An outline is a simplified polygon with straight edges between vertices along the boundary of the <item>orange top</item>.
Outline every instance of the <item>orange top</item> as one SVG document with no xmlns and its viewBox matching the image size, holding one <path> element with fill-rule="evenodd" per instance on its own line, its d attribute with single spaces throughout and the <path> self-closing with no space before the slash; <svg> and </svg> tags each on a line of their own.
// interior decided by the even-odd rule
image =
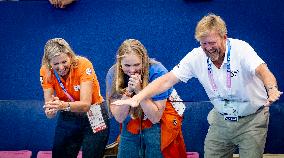
<svg viewBox="0 0 284 158">
<path fill-rule="evenodd" d="M 182 126 L 182 118 L 175 110 L 172 105 L 170 101 L 166 101 L 166 107 L 164 111 L 160 123 L 161 121 L 161 150 L 164 158 L 186 158 L 186 149 L 182 133 L 181 124 Z M 141 122 L 139 118 L 137 119 L 133 119 L 128 122 L 127 126 L 127 130 L 133 134 L 137 134 L 139 133 L 140 123 Z M 142 121 L 142 129 L 149 128 L 152 126 L 151 120 L 147 119 Z"/>
<path fill-rule="evenodd" d="M 78 64 L 76 68 L 71 65 L 71 67 L 69 75 L 67 79 L 65 80 L 61 78 L 60 79 L 68 93 L 72 96 L 75 101 L 79 101 L 80 99 L 80 85 L 82 82 L 89 81 L 93 81 L 93 89 L 92 100 L 92 104 L 96 103 L 100 103 L 104 100 L 100 93 L 100 87 L 92 64 L 89 60 L 83 57 L 78 56 Z M 42 66 L 40 70 L 40 76 L 41 84 L 43 89 L 53 88 L 55 91 L 57 97 L 61 100 L 66 101 L 70 101 L 60 86 L 52 69 L 48 69 L 46 66 Z"/>
</svg>

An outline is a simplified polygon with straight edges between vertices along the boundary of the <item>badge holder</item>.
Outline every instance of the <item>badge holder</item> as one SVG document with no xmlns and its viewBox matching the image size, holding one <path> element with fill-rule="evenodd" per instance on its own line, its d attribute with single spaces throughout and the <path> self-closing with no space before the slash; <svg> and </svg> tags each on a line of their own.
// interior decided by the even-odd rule
<svg viewBox="0 0 284 158">
<path fill-rule="evenodd" d="M 223 107 L 224 120 L 234 121 L 238 121 L 238 112 L 237 107 L 231 104 L 230 103 L 228 100 L 225 100 L 225 103 Z"/>
<path fill-rule="evenodd" d="M 107 127 L 104 121 L 102 114 L 101 106 L 97 104 L 93 104 L 95 105 L 91 105 L 90 109 L 87 113 L 88 118 L 92 129 L 94 133 L 96 133 L 107 128 Z"/>
</svg>

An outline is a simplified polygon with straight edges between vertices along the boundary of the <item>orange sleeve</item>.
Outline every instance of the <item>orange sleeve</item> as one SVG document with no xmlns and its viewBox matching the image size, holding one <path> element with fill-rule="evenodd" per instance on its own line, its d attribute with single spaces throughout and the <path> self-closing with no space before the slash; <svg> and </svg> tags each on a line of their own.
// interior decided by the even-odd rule
<svg viewBox="0 0 284 158">
<path fill-rule="evenodd" d="M 93 79 L 96 78 L 96 77 L 92 63 L 88 60 L 89 59 L 84 58 L 80 61 L 82 61 L 81 64 L 80 68 L 79 68 L 81 72 L 79 73 L 81 74 L 80 77 L 80 82 L 95 80 Z"/>
<path fill-rule="evenodd" d="M 99 83 L 97 79 L 97 77 L 94 71 L 93 86 L 93 103 L 101 103 L 103 101 L 103 97 L 101 95 Z"/>
<path fill-rule="evenodd" d="M 93 101 L 91 102 L 96 103 L 101 103 L 103 100 L 102 96 L 101 96 L 99 83 L 96 76 L 95 71 L 92 64 L 88 59 L 84 58 L 83 57 L 84 61 L 82 62 L 81 73 L 80 82 L 89 81 L 93 81 L 93 93 L 92 97 Z"/>
<path fill-rule="evenodd" d="M 44 66 L 42 66 L 40 70 L 40 79 L 41 85 L 43 89 L 53 88 L 53 83 L 51 77 L 51 72 Z"/>
</svg>

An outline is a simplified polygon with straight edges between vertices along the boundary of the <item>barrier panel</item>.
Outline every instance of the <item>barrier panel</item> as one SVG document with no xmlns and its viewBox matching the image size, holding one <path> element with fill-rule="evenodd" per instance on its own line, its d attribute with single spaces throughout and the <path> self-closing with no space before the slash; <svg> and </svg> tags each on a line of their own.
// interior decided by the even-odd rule
<svg viewBox="0 0 284 158">
<path fill-rule="evenodd" d="M 45 115 L 42 107 L 44 102 L 40 100 L 0 100 L 0 117 L 1 115 L 0 124 L 0 152 L 0 158 L 4 158 L 4 151 L 15 151 L 20 155 L 19 150 L 30 151 L 28 156 L 34 158 L 41 155 L 39 154 L 49 155 L 44 151 L 51 151 L 56 121 L 56 117 L 53 119 L 48 119 Z M 198 153 L 199 157 L 204 157 L 204 140 L 208 130 L 209 124 L 208 126 L 207 115 L 213 107 L 212 103 L 209 101 L 203 101 L 201 102 L 183 102 L 186 108 L 184 112 L 184 116 L 182 128 L 185 143 L 188 152 L 197 153 L 195 154 L 188 154 L 188 156 L 196 156 Z M 283 133 L 284 125 L 284 102 L 275 102 L 270 108 L 270 114 L 269 127 L 266 144 L 265 154 L 284 154 L 283 147 L 284 149 L 284 137 Z M 110 118 L 111 122 L 109 144 L 115 141 L 119 132 L 119 126 L 114 118 Z"/>
</svg>

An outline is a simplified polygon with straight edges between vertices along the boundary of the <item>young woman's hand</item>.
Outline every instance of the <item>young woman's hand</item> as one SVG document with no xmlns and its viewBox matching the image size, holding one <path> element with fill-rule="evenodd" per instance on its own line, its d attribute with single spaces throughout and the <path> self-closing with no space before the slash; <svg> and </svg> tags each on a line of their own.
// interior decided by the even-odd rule
<svg viewBox="0 0 284 158">
<path fill-rule="evenodd" d="M 128 86 L 128 90 L 132 92 L 135 92 L 137 94 L 141 91 L 142 87 L 142 83 L 141 76 L 140 74 L 134 74 L 136 75 L 131 75 L 129 79 Z"/>
</svg>

